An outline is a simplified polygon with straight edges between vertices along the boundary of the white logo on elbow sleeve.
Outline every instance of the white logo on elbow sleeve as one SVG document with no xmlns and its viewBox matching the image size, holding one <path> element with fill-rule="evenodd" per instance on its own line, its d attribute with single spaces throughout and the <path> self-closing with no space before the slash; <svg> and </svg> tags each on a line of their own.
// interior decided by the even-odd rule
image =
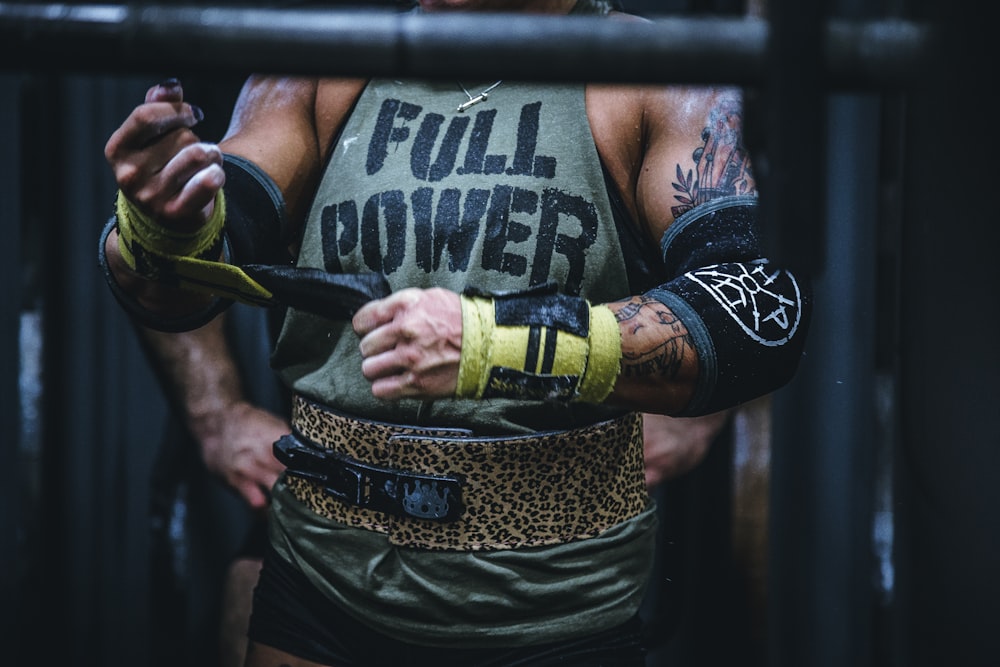
<svg viewBox="0 0 1000 667">
<path fill-rule="evenodd" d="M 765 346 L 779 346 L 785 344 L 794 334 L 799 326 L 802 307 L 799 285 L 791 274 L 783 270 L 769 271 L 766 264 L 749 265 L 737 264 L 709 266 L 687 273 L 687 277 L 703 287 L 731 316 L 752 339 Z"/>
</svg>

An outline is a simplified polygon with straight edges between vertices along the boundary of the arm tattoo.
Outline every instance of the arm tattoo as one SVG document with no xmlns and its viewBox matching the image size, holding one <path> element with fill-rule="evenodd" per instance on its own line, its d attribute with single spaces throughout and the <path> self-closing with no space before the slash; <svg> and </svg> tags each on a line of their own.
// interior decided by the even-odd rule
<svg viewBox="0 0 1000 667">
<path fill-rule="evenodd" d="M 635 334 L 645 327 L 653 326 L 664 329 L 647 338 L 655 343 L 647 349 L 623 353 L 622 364 L 622 376 L 640 378 L 647 377 L 661 377 L 669 380 L 677 377 L 684 357 L 696 353 L 689 332 L 677 316 L 660 301 L 647 296 L 636 296 L 629 300 L 626 306 L 615 314 L 619 322 L 629 324 L 631 333 Z"/>
<path fill-rule="evenodd" d="M 720 196 L 750 193 L 751 189 L 750 182 L 753 177 L 749 156 L 743 144 L 741 131 L 743 116 L 738 98 L 728 97 L 722 100 L 712 109 L 708 125 L 702 131 L 701 144 L 692 154 L 694 168 L 685 172 L 679 163 L 676 167 L 676 181 L 671 184 L 678 193 L 673 196 L 679 202 L 671 209 L 675 218 L 700 204 Z"/>
</svg>

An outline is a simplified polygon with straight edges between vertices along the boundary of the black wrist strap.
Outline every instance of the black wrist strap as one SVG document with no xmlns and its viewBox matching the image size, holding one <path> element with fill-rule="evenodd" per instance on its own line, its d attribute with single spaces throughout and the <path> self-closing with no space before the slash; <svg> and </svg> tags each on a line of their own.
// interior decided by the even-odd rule
<svg viewBox="0 0 1000 667">
<path fill-rule="evenodd" d="M 98 248 L 98 262 L 111 293 L 119 304 L 136 323 L 154 330 L 171 333 L 194 330 L 206 324 L 232 304 L 232 300 L 217 298 L 205 309 L 191 315 L 178 318 L 167 318 L 153 313 L 139 304 L 137 300 L 122 289 L 115 278 L 108 263 L 106 252 L 106 244 L 109 234 L 117 227 L 117 219 L 112 215 L 101 233 Z M 229 249 L 225 246 L 226 255 Z"/>
</svg>

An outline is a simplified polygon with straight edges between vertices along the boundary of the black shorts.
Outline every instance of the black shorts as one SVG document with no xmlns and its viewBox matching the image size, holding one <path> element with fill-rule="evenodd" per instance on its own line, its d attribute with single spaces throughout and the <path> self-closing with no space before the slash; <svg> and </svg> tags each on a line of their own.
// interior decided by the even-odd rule
<svg viewBox="0 0 1000 667">
<path fill-rule="evenodd" d="M 360 623 L 323 595 L 297 570 L 268 547 L 259 581 L 255 590 L 248 635 L 251 641 L 269 646 L 310 661 L 340 667 L 416 667 L 427 665 L 446 667 L 543 667 L 559 665 L 565 667 L 644 667 L 646 653 L 641 643 L 639 616 L 619 627 L 580 638 L 541 645 L 508 649 L 447 649 L 408 644 L 374 630 Z"/>
</svg>

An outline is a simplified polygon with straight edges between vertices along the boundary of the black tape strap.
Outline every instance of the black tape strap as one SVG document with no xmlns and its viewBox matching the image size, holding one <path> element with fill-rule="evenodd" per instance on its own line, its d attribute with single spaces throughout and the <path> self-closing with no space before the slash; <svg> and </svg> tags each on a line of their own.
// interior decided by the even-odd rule
<svg viewBox="0 0 1000 667">
<path fill-rule="evenodd" d="M 282 306 L 291 307 L 332 319 L 350 319 L 359 308 L 369 301 L 386 297 L 391 293 L 391 288 L 383 275 L 374 273 L 360 274 L 335 274 L 318 269 L 255 264 L 242 266 L 243 271 L 261 285 L 274 294 L 275 300 Z"/>
<path fill-rule="evenodd" d="M 225 233 L 232 247 L 233 261 L 239 264 L 254 263 L 281 264 L 292 260 L 287 251 L 292 235 L 287 219 L 285 202 L 278 186 L 259 166 L 240 156 L 224 154 L 224 167 L 226 178 L 225 188 L 227 205 Z"/>
<path fill-rule="evenodd" d="M 141 325 L 154 330 L 170 333 L 188 331 L 201 327 L 229 307 L 233 303 L 231 299 L 216 298 L 205 310 L 180 318 L 166 318 L 151 312 L 143 307 L 129 294 L 122 289 L 115 278 L 107 261 L 106 250 L 107 238 L 117 225 L 117 218 L 111 217 L 105 226 L 99 239 L 98 254 L 98 263 L 113 296 L 119 304 L 134 321 Z M 224 244 L 223 249 L 225 257 L 229 252 L 228 244 Z"/>
</svg>

